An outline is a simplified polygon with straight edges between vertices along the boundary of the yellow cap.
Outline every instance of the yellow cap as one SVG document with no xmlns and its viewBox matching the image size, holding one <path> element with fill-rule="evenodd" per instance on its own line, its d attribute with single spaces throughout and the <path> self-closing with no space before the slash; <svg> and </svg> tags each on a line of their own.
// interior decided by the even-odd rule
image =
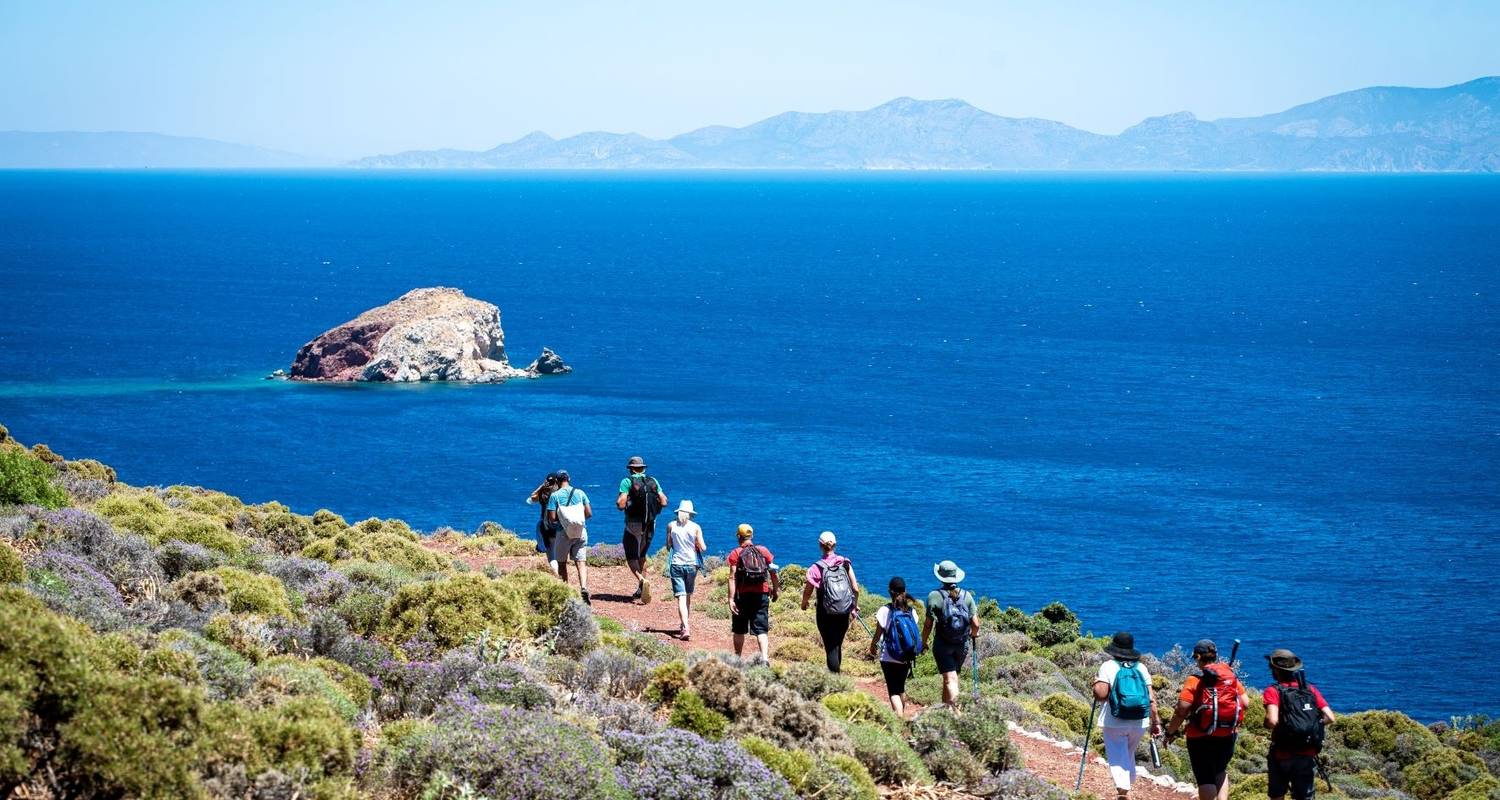
<svg viewBox="0 0 1500 800">
<path fill-rule="evenodd" d="M 746 523 L 742 523 L 738 525 L 737 533 L 739 538 L 742 539 L 748 538 L 752 536 L 754 532 L 752 526 Z"/>
</svg>

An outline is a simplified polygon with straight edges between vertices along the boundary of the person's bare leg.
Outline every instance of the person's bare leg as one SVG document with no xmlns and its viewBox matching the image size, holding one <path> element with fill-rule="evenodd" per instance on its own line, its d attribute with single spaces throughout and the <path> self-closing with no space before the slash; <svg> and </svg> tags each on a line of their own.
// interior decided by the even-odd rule
<svg viewBox="0 0 1500 800">
<path fill-rule="evenodd" d="M 677 604 L 681 629 L 685 634 L 689 628 L 689 595 L 682 594 L 677 596 Z"/>
<path fill-rule="evenodd" d="M 744 634 L 735 633 L 737 634 L 733 634 L 733 646 L 734 652 L 737 658 L 742 658 L 745 638 Z"/>
<path fill-rule="evenodd" d="M 586 561 L 580 560 L 575 562 L 575 568 L 579 577 L 579 586 L 581 590 L 587 592 L 587 570 Z"/>
<path fill-rule="evenodd" d="M 1230 787 L 1227 772 L 1221 776 L 1221 778 L 1216 795 L 1217 800 L 1228 800 Z"/>
<path fill-rule="evenodd" d="M 568 576 L 567 561 L 566 559 L 550 561 L 551 565 L 555 574 L 566 584 L 569 580 Z"/>
<path fill-rule="evenodd" d="M 769 646 L 767 634 L 758 634 L 756 637 L 760 655 L 764 663 L 769 666 Z"/>
<path fill-rule="evenodd" d="M 890 705 L 897 715 L 904 718 L 904 702 L 902 696 L 898 694 L 894 695 L 891 695 L 889 699 Z"/>
</svg>

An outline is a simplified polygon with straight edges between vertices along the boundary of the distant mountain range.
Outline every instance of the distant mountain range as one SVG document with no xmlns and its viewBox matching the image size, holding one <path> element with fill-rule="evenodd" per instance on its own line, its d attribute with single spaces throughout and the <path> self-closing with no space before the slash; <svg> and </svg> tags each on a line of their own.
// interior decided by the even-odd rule
<svg viewBox="0 0 1500 800">
<path fill-rule="evenodd" d="M 903 97 L 865 111 L 787 112 L 741 128 L 711 126 L 659 141 L 638 135 L 590 132 L 558 140 L 539 132 L 485 151 L 428 150 L 367 157 L 348 163 L 351 167 L 410 169 L 584 169 L 1071 170 L 1444 171 L 1500 172 L 1500 77 L 1488 77 L 1444 88 L 1373 87 L 1346 92 L 1266 116 L 1205 121 L 1187 112 L 1149 118 L 1115 136 L 1090 133 L 1055 121 L 997 116 L 959 100 L 921 101 Z M 223 143 L 146 134 L 0 134 L 0 167 L 149 166 L 299 166 L 296 156 Z M 111 137 L 132 137 L 115 144 Z"/>
<path fill-rule="evenodd" d="M 318 160 L 294 154 L 208 139 L 171 136 L 155 133 L 117 132 L 42 132 L 0 131 L 0 168 L 37 168 L 60 169 L 101 168 L 270 168 L 318 166 Z"/>
</svg>

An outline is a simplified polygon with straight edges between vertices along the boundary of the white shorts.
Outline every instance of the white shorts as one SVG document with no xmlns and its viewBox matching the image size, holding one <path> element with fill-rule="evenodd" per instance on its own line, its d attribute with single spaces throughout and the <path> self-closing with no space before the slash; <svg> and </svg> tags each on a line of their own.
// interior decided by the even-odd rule
<svg viewBox="0 0 1500 800">
<path fill-rule="evenodd" d="M 551 560 L 559 562 L 572 561 L 579 564 L 587 559 L 587 535 L 576 539 L 570 538 L 564 533 L 560 532 L 554 538 Z"/>
</svg>

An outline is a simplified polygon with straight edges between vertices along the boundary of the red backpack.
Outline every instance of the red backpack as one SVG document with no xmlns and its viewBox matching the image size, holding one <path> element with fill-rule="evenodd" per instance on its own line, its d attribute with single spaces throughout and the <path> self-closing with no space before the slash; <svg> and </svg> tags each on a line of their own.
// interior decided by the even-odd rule
<svg viewBox="0 0 1500 800">
<path fill-rule="evenodd" d="M 1198 689 L 1198 702 L 1193 711 L 1193 722 L 1203 733 L 1210 734 L 1222 730 L 1235 731 L 1243 721 L 1245 709 L 1241 701 L 1241 686 L 1232 669 L 1221 661 L 1204 666 Z"/>
</svg>

